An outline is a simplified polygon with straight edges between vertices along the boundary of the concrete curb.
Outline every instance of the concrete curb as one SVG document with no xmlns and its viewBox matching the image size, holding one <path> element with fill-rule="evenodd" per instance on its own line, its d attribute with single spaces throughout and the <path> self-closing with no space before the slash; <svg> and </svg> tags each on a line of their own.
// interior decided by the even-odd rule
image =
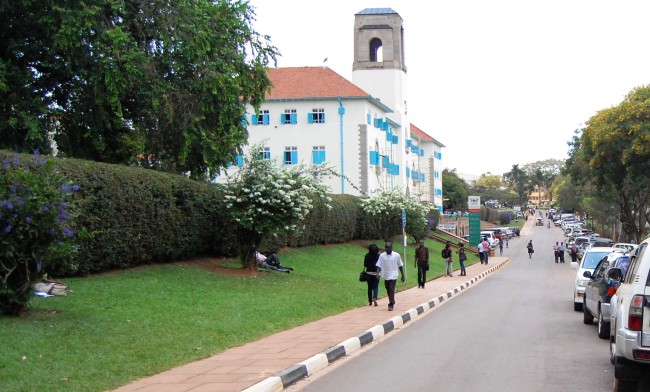
<svg viewBox="0 0 650 392">
<path fill-rule="evenodd" d="M 358 350 L 362 347 L 372 342 L 439 305 L 443 302 L 455 296 L 487 276 L 499 269 L 509 261 L 506 261 L 488 269 L 462 284 L 431 300 L 392 318 L 379 325 L 374 326 L 355 337 L 348 339 L 329 349 L 263 380 L 243 390 L 243 392 L 278 392 L 302 379 L 313 374 L 339 359 L 344 357 Z"/>
</svg>

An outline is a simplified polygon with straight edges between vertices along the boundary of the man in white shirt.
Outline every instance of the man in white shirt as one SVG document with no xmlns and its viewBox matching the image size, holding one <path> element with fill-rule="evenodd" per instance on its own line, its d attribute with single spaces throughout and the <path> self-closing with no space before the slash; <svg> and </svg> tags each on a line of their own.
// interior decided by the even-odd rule
<svg viewBox="0 0 650 392">
<path fill-rule="evenodd" d="M 484 262 L 484 250 L 482 241 L 481 240 L 478 244 L 477 248 L 478 250 L 480 262 L 482 265 Z"/>
<path fill-rule="evenodd" d="M 392 242 L 385 242 L 385 252 L 380 255 L 376 265 L 378 269 L 378 273 L 384 278 L 385 286 L 389 299 L 388 310 L 392 312 L 395 302 L 395 288 L 398 275 L 398 269 L 401 274 L 401 282 L 405 282 L 404 267 L 400 255 L 392 250 Z"/>
</svg>

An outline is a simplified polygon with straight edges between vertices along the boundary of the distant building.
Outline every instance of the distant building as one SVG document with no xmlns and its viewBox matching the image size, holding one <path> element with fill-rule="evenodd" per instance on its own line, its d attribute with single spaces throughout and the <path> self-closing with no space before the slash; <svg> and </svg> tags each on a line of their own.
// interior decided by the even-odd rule
<svg viewBox="0 0 650 392">
<path fill-rule="evenodd" d="M 273 86 L 256 114 L 250 106 L 246 118 L 249 134 L 249 146 L 261 144 L 260 154 L 282 165 L 290 166 L 300 163 L 313 164 L 328 163 L 340 176 L 326 182 L 332 193 L 371 196 L 383 190 L 399 189 L 415 198 L 431 201 L 442 211 L 442 144 L 423 130 L 410 123 L 407 116 L 406 71 L 404 60 L 402 19 L 396 12 L 388 8 L 364 10 L 355 15 L 355 44 L 352 82 L 327 67 L 297 67 L 269 69 L 268 74 Z"/>
</svg>

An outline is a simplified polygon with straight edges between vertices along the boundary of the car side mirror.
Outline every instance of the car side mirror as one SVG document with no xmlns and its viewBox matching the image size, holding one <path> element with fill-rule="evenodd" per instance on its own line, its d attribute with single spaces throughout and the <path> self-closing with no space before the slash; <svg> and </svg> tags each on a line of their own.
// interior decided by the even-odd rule
<svg viewBox="0 0 650 392">
<path fill-rule="evenodd" d="M 607 277 L 608 279 L 618 281 L 622 281 L 623 276 L 622 271 L 620 268 L 611 268 L 608 272 Z"/>
<path fill-rule="evenodd" d="M 591 271 L 585 271 L 583 274 L 584 277 L 587 278 L 592 278 L 592 274 Z"/>
</svg>

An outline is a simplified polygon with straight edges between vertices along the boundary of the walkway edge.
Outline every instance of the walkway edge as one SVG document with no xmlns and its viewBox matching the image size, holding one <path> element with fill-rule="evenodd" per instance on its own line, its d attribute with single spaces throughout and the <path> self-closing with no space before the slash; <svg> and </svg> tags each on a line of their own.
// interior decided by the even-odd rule
<svg viewBox="0 0 650 392">
<path fill-rule="evenodd" d="M 392 318 L 380 324 L 374 326 L 355 337 L 346 340 L 333 347 L 306 360 L 294 365 L 243 390 L 243 392 L 276 392 L 288 387 L 300 380 L 315 373 L 341 358 L 347 356 L 410 321 L 439 305 L 446 300 L 450 299 L 499 269 L 510 260 L 506 258 L 506 260 L 484 271 L 471 279 L 431 300 Z"/>
</svg>

